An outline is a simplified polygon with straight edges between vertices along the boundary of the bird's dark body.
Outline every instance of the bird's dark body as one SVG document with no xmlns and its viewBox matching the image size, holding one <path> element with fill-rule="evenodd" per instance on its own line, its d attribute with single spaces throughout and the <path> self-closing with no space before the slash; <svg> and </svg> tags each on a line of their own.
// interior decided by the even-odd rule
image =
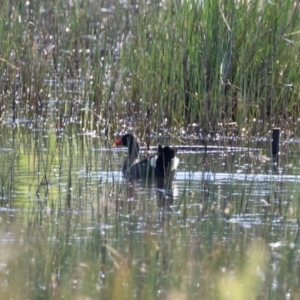
<svg viewBox="0 0 300 300">
<path fill-rule="evenodd" d="M 171 170 L 171 165 L 176 153 L 176 149 L 169 146 L 164 146 L 158 145 L 158 149 L 157 154 L 138 161 L 138 156 L 140 147 L 139 145 L 139 141 L 134 135 L 130 134 L 126 134 L 114 143 L 118 146 L 122 145 L 128 148 L 128 154 L 123 166 L 122 170 L 124 177 L 137 180 L 142 179 L 162 178 L 169 177 L 174 177 L 175 170 Z"/>
</svg>

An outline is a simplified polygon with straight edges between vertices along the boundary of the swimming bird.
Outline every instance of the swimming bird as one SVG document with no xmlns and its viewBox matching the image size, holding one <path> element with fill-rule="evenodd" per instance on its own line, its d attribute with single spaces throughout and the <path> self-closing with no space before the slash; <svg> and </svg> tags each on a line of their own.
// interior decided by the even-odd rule
<svg viewBox="0 0 300 300">
<path fill-rule="evenodd" d="M 174 175 L 179 163 L 179 160 L 176 156 L 177 149 L 166 145 L 165 147 L 158 145 L 158 149 L 156 154 L 141 160 L 139 160 L 139 154 L 140 146 L 138 138 L 134 135 L 128 132 L 119 139 L 115 141 L 115 146 L 124 146 L 128 148 L 128 154 L 122 168 L 122 172 L 124 177 L 134 179 L 136 180 L 156 177 L 157 178 L 163 178 Z"/>
</svg>

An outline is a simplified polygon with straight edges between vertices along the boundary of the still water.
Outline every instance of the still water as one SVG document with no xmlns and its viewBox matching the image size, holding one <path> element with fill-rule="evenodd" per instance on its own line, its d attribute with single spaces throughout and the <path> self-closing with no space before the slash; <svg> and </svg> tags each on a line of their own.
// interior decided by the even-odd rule
<svg viewBox="0 0 300 300">
<path fill-rule="evenodd" d="M 172 186 L 167 189 L 157 187 L 156 183 L 125 182 L 120 171 L 126 154 L 124 149 L 111 148 L 102 136 L 82 134 L 74 128 L 69 133 L 59 137 L 52 128 L 48 131 L 35 131 L 18 128 L 4 127 L 2 131 L 1 166 L 1 197 L 0 266 L 1 294 L 13 299 L 58 298 L 100 299 L 223 299 L 235 294 L 231 299 L 240 297 L 238 290 L 240 285 L 246 285 L 242 292 L 263 299 L 294 299 L 299 292 L 299 203 L 299 158 L 298 143 L 283 143 L 279 166 L 274 167 L 269 157 L 269 142 L 256 143 L 252 148 L 245 141 L 237 143 L 244 148 L 207 152 L 179 151 L 180 165 Z M 247 287 L 249 280 L 256 284 Z"/>
</svg>

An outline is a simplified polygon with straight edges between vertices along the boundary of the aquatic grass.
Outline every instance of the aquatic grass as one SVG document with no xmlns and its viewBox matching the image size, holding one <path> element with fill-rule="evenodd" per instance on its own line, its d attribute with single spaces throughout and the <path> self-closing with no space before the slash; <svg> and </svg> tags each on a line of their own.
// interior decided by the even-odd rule
<svg viewBox="0 0 300 300">
<path fill-rule="evenodd" d="M 185 127 L 192 122 L 200 123 L 205 132 L 217 130 L 218 124 L 236 121 L 239 131 L 245 121 L 252 131 L 258 130 L 256 120 L 261 120 L 261 126 L 268 127 L 273 122 L 281 126 L 288 117 L 295 116 L 297 97 L 294 81 L 298 78 L 297 63 L 299 18 L 297 12 L 298 6 L 291 1 L 272 3 L 265 1 L 238 2 L 232 1 L 184 1 L 180 3 L 167 2 L 161 6 L 156 2 L 149 5 L 138 3 L 139 13 L 132 7 L 125 7 L 116 2 L 114 7 L 100 6 L 96 3 L 59 3 L 54 8 L 50 2 L 43 7 L 40 2 L 13 3 L 3 4 L 0 32 L 4 44 L 1 54 L 1 69 L 5 79 L 2 83 L 3 95 L 7 100 L 13 98 L 18 107 L 24 101 L 32 113 L 42 111 L 45 100 L 63 98 L 66 102 L 57 113 L 61 122 L 64 114 L 77 116 L 84 128 L 93 129 L 95 124 L 109 134 L 120 128 L 119 119 L 130 117 L 134 121 L 133 128 L 144 132 L 145 124 L 142 115 L 151 108 L 152 113 L 150 130 L 155 133 L 176 135 L 181 127 Z M 74 100 L 79 103 L 74 111 Z M 96 115 L 88 111 L 81 108 L 91 109 Z M 52 90 L 46 83 L 51 81 Z M 73 95 L 69 93 L 68 89 L 75 91 Z M 121 18 L 120 28 L 116 25 Z M 9 98 L 8 90 L 13 92 Z"/>
<path fill-rule="evenodd" d="M 199 121 L 206 130 L 211 126 L 215 127 L 218 122 L 238 121 L 238 128 L 246 120 L 250 128 L 254 119 L 278 121 L 279 111 L 285 111 L 280 117 L 285 118 L 290 114 L 284 107 L 292 105 L 297 97 L 291 90 L 291 86 L 285 81 L 295 82 L 295 69 L 291 65 L 287 70 L 287 60 L 293 61 L 294 66 L 296 57 L 293 53 L 298 50 L 297 36 L 291 35 L 296 39 L 289 41 L 284 37 L 299 29 L 299 25 L 292 0 L 283 4 L 257 1 L 245 2 L 228 1 L 224 2 L 207 1 L 203 4 L 196 1 L 185 1 L 177 7 L 172 3 L 166 3 L 164 8 L 158 10 L 150 6 L 141 12 L 136 29 L 138 33 L 130 38 L 122 50 L 122 62 L 124 77 L 131 74 L 132 101 L 136 103 L 143 98 L 144 108 L 150 105 L 153 109 L 154 119 L 160 123 L 166 118 L 168 122 L 168 128 L 177 128 L 175 123 L 186 124 L 193 121 Z"/>
<path fill-rule="evenodd" d="M 245 254 L 250 257 L 247 260 L 247 264 L 244 264 L 240 271 L 240 274 L 236 274 L 233 280 L 230 276 L 226 275 L 219 279 L 219 299 L 226 299 L 228 294 L 233 299 L 240 299 L 241 297 L 247 299 L 254 299 L 263 293 L 263 288 L 264 278 L 256 273 L 258 268 L 262 275 L 266 270 L 266 266 L 268 261 L 267 252 L 264 243 L 261 241 L 253 241 L 249 253 Z"/>
<path fill-rule="evenodd" d="M 219 297 L 218 284 L 232 278 L 249 282 L 249 278 L 260 281 L 261 276 L 265 276 L 262 286 L 264 292 L 272 284 L 272 280 L 282 280 L 288 262 L 284 259 L 279 261 L 278 257 L 285 257 L 288 253 L 291 260 L 295 260 L 297 251 L 289 251 L 291 241 L 296 243 L 297 227 L 288 222 L 277 222 L 247 223 L 247 219 L 232 217 L 225 219 L 223 202 L 234 202 L 238 196 L 226 199 L 225 186 L 211 181 L 209 198 L 205 199 L 209 209 L 199 217 L 199 195 L 193 192 L 196 188 L 201 192 L 208 183 L 204 181 L 196 182 L 190 181 L 187 186 L 193 193 L 186 193 L 185 211 L 178 214 L 173 205 L 169 210 L 158 208 L 155 199 L 155 188 L 151 191 L 139 184 L 131 187 L 124 182 L 104 182 L 96 186 L 97 182 L 96 178 L 86 178 L 78 174 L 77 170 L 83 168 L 89 175 L 89 170 L 92 166 L 90 160 L 103 159 L 97 155 L 91 156 L 87 146 L 82 146 L 81 136 L 77 141 L 73 134 L 73 144 L 65 135 L 61 140 L 62 158 L 60 179 L 62 184 L 51 188 L 52 197 L 61 199 L 63 205 L 52 211 L 48 209 L 17 214 L 14 222 L 1 226 L 1 235 L 7 230 L 6 226 L 10 226 L 14 243 L 8 245 L 17 251 L 10 251 L 12 256 L 2 255 L 0 260 L 5 261 L 0 277 L 8 281 L 8 286 L 0 286 L 4 291 L 15 297 L 26 294 L 30 298 L 58 295 L 62 297 L 109 297 L 150 298 L 157 294 L 163 299 L 178 293 L 189 299 L 210 299 Z M 262 275 L 243 275 L 252 259 L 248 257 L 248 249 L 251 242 L 257 246 L 255 236 L 260 236 L 267 245 L 267 254 L 279 268 L 279 272 L 273 272 L 270 263 L 266 261 L 267 271 L 262 267 Z M 73 150 L 72 177 L 74 187 L 72 191 L 72 208 L 66 207 L 66 185 L 70 170 L 69 146 Z M 213 163 L 214 159 L 210 155 L 206 163 L 212 158 L 212 168 L 216 169 L 230 158 L 226 157 Z M 260 213 L 263 208 L 254 204 L 249 207 L 249 214 Z M 270 249 L 269 244 L 278 241 L 287 241 L 286 246 Z M 243 184 L 231 187 L 238 195 Z M 278 293 L 282 296 L 286 287 L 282 285 Z M 260 293 L 258 284 L 251 292 Z M 291 281 L 288 285 L 296 289 L 296 284 Z M 121 208 L 116 212 L 117 198 Z M 296 265 L 291 272 L 296 276 L 297 269 Z M 2 211 L 3 217 L 0 221 L 8 222 Z M 192 166 L 197 159 L 190 157 Z M 91 191 L 83 189 L 91 184 Z M 13 227 L 17 222 L 25 225 Z M 27 285 L 20 284 L 26 278 Z M 52 143 L 44 143 L 50 148 Z M 43 164 L 40 158 L 36 163 Z M 55 190 L 60 190 L 60 196 Z M 225 285 L 230 288 L 235 286 Z"/>
<path fill-rule="evenodd" d="M 61 3 L 54 7 L 50 3 L 45 6 L 38 2 L 32 1 L 25 4 L 9 3 L 2 12 L 7 14 L 8 18 L 2 18 L 2 39 L 11 43 L 4 46 L 2 52 L 2 68 L 4 76 L 3 93 L 8 99 L 7 90 L 12 96 L 17 107 L 25 103 L 29 111 L 40 114 L 46 105 L 49 95 L 54 99 L 63 98 L 65 105 L 59 106 L 58 115 L 58 126 L 63 126 L 66 115 L 72 116 L 80 114 L 78 110 L 74 110 L 73 102 L 74 98 L 85 108 L 86 99 L 92 99 L 90 85 L 94 67 L 98 70 L 99 61 L 98 56 L 102 51 L 104 56 L 108 51 L 101 49 L 105 46 L 107 35 L 102 43 L 96 38 L 102 35 L 96 24 L 101 24 L 101 17 L 106 18 L 104 13 L 100 15 L 96 13 L 89 15 L 90 10 L 95 12 L 94 6 L 77 6 L 77 2 L 70 6 Z M 64 91 L 71 88 L 76 90 L 79 82 L 78 97 Z M 83 123 L 84 128 L 94 128 L 92 122 Z M 7 30 L 8 25 L 14 28 L 15 35 L 11 36 L 12 32 Z M 103 73 L 107 72 L 107 68 L 102 68 Z M 112 12 L 105 14 L 113 17 Z M 93 108 L 93 104 L 89 103 L 89 107 Z M 98 76 L 94 82 L 98 83 Z M 89 78 L 84 85 L 85 78 Z M 89 115 L 85 120 L 91 119 Z M 71 84 L 67 83 L 71 78 Z"/>
<path fill-rule="evenodd" d="M 21 201 L 1 210 L 1 291 L 10 298 L 98 298 L 163 299 L 180 296 L 189 299 L 222 299 L 227 290 L 237 295 L 243 282 L 258 282 L 248 295 L 282 299 L 288 294 L 297 298 L 298 271 L 297 267 L 299 211 L 297 182 L 291 183 L 280 181 L 255 182 L 249 179 L 234 181 L 235 164 L 239 163 L 239 170 L 255 174 L 268 174 L 272 167 L 250 157 L 237 158 L 226 154 L 186 155 L 183 165 L 190 172 L 202 171 L 203 177 L 198 181 L 189 176 L 166 195 L 176 199 L 169 207 L 159 206 L 159 191 L 150 185 L 129 185 L 118 178 L 109 177 L 112 171 L 120 169 L 119 153 L 101 151 L 102 147 L 110 147 L 113 136 L 122 130 L 145 132 L 145 127 L 150 126 L 151 136 L 165 142 L 174 142 L 179 131 L 191 122 L 200 123 L 206 132 L 217 131 L 221 139 L 228 131 L 221 123 L 236 121 L 238 130 L 243 126 L 249 133 L 278 121 L 284 124 L 289 115 L 296 115 L 297 94 L 294 87 L 283 85 L 297 79 L 297 9 L 289 0 L 284 3 L 219 1 L 169 3 L 139 3 L 139 8 L 126 8 L 117 3 L 115 8 L 100 7 L 98 2 L 71 2 L 45 3 L 35 0 L 26 2 L 3 3 L 1 37 L 5 40 L 0 69 L 5 78 L 1 81 L 3 109 L 0 140 L 14 150 L 13 157 L 2 151 L 1 170 L 4 194 L 8 191 L 11 199 Z M 48 199 L 47 206 L 36 206 L 29 185 L 36 189 L 44 177 L 49 184 L 40 199 Z M 248 251 L 251 243 L 271 260 L 263 260 Z M 230 173 L 233 180 L 217 181 L 217 174 Z M 297 155 L 292 160 L 295 174 L 300 170 Z M 280 165 L 288 169 L 291 161 L 289 156 Z M 8 23 L 14 27 L 10 33 L 2 31 Z M 253 265 L 263 266 L 253 274 Z M 186 143 L 194 143 L 187 133 Z M 151 108 L 151 117 L 145 121 L 145 117 Z M 22 49 L 20 35 L 26 40 Z M 286 42 L 291 51 L 284 53 Z M 210 171 L 212 179 L 203 175 Z M 23 176 L 20 182 L 15 174 Z M 285 40 L 292 35 L 292 42 Z M 293 153 L 298 153 L 296 145 Z"/>
<path fill-rule="evenodd" d="M 272 160 L 265 160 L 258 155 L 237 153 L 233 155 L 225 155 L 216 159 L 212 157 L 207 159 L 206 163 L 202 166 L 202 177 L 199 171 L 196 173 L 187 173 L 192 176 L 186 178 L 180 185 L 182 190 L 174 208 L 184 223 L 189 219 L 198 218 L 202 219 L 211 213 L 216 213 L 220 217 L 229 220 L 243 220 L 247 223 L 256 220 L 260 222 L 268 222 L 282 218 L 284 222 L 290 219 L 286 216 L 296 209 L 291 207 L 298 189 L 295 184 L 295 192 L 290 193 L 288 201 L 285 195 L 286 191 L 281 188 L 286 184 L 284 174 L 281 181 L 280 174 L 274 173 Z M 193 170 L 193 164 L 194 156 L 190 156 L 183 163 L 187 165 L 191 164 L 189 169 Z M 227 167 L 224 174 L 222 170 L 226 166 L 230 166 L 234 167 L 230 172 Z M 198 167 L 201 169 L 201 164 L 199 164 L 199 156 L 195 155 Z"/>
</svg>

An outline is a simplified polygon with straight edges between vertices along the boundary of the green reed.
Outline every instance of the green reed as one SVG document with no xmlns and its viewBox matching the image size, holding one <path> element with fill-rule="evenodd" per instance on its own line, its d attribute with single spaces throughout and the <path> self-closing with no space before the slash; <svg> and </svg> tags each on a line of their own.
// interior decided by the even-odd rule
<svg viewBox="0 0 300 300">
<path fill-rule="evenodd" d="M 134 121 L 132 127 L 144 132 L 146 111 L 151 108 L 150 129 L 157 133 L 174 132 L 192 122 L 198 122 L 208 131 L 218 128 L 218 123 L 236 121 L 239 128 L 250 126 L 249 134 L 269 127 L 271 123 L 297 128 L 298 96 L 294 86 L 299 78 L 297 65 L 299 17 L 297 3 L 290 1 L 275 3 L 268 1 L 170 1 L 161 5 L 156 1 L 149 5 L 140 0 L 139 8 L 125 8 L 115 2 L 115 9 L 109 10 L 96 1 L 68 1 L 44 2 L 34 1 L 8 1 L 0 5 L 0 35 L 2 42 L 0 72 L 5 75 L 0 84 L 2 121 L 11 116 L 16 119 L 25 111 L 28 123 L 18 125 L 13 129 L 1 124 L 1 146 L 13 149 L 14 153 L 2 156 L 1 175 L 3 206 L 7 195 L 16 202 L 14 207 L 25 211 L 1 211 L 0 230 L 3 241 L 1 249 L 1 293 L 7 298 L 34 298 L 173 299 L 224 299 L 229 292 L 233 299 L 240 299 L 240 287 L 246 285 L 247 297 L 282 299 L 289 293 L 296 298 L 298 292 L 298 202 L 285 203 L 298 197 L 297 186 L 287 195 L 279 194 L 281 182 L 266 183 L 270 190 L 269 195 L 253 194 L 253 184 L 231 182 L 228 194 L 223 193 L 224 187 L 208 177 L 195 183 L 187 178 L 183 191 L 171 208 L 161 209 L 156 200 L 156 193 L 140 185 L 128 185 L 118 179 L 106 180 L 104 174 L 112 170 L 119 170 L 121 166 L 116 166 L 116 153 L 104 154 L 98 149 L 111 146 L 110 135 L 121 129 L 120 118 L 129 117 Z M 202 172 L 219 173 L 223 165 L 234 164 L 233 160 L 225 155 L 216 162 L 203 159 Z M 249 160 L 249 168 L 246 172 L 257 174 L 262 163 Z M 198 157 L 191 157 L 186 165 L 193 173 Z M 257 223 L 241 218 L 246 214 L 257 215 Z M 298 157 L 294 157 L 295 173 L 299 171 Z M 95 129 L 100 138 L 93 138 L 88 135 Z M 258 253 L 249 250 L 251 243 L 258 249 Z M 289 169 L 290 160 L 281 164 Z M 273 282 L 278 282 L 278 288 L 272 290 Z M 260 204 L 263 199 L 268 204 L 264 207 Z"/>
<path fill-rule="evenodd" d="M 78 299 L 83 297 L 113 299 L 148 299 L 152 298 L 165 299 L 179 294 L 187 299 L 198 299 L 200 294 L 202 299 L 225 299 L 229 292 L 234 299 L 239 299 L 242 285 L 248 292 L 244 295 L 245 299 L 252 299 L 259 295 L 267 295 L 268 287 L 275 278 L 279 280 L 279 288 L 276 295 L 272 295 L 271 299 L 280 299 L 286 291 L 284 284 L 285 272 L 288 267 L 286 260 L 279 261 L 277 274 L 271 273 L 272 255 L 266 244 L 272 242 L 270 234 L 263 239 L 254 239 L 250 235 L 256 231 L 267 232 L 267 226 L 255 229 L 248 229 L 249 236 L 242 235 L 239 227 L 232 224 L 224 225 L 212 214 L 202 222 L 186 224 L 178 223 L 174 217 L 170 216 L 156 228 L 149 226 L 143 233 L 129 235 L 128 232 L 138 229 L 138 218 L 131 218 L 129 222 L 111 218 L 112 229 L 98 227 L 83 215 L 83 211 L 78 210 L 64 215 L 42 215 L 38 213 L 32 213 L 28 216 L 30 225 L 21 230 L 14 224 L 8 225 L 15 238 L 13 242 L 7 243 L 2 249 L 2 271 L 0 277 L 5 283 L 1 288 L 1 293 L 10 297 L 45 298 L 71 297 Z M 287 258 L 292 262 L 297 252 L 287 245 L 275 250 L 277 254 Z M 295 241 L 295 235 L 287 227 L 279 237 Z M 288 284 L 291 294 L 296 296 L 298 288 L 291 280 Z M 290 266 L 288 278 L 292 279 L 297 271 L 296 267 Z M 21 222 L 21 216 L 15 216 Z M 203 234 L 195 235 L 195 231 Z M 226 241 L 221 237 L 227 236 Z"/>
<path fill-rule="evenodd" d="M 125 7 L 116 2 L 113 7 L 105 7 L 103 3 L 78 1 L 69 2 L 11 1 L 1 5 L 0 37 L 2 41 L 0 71 L 4 76 L 0 86 L 2 93 L 2 102 L 6 104 L 13 102 L 16 107 L 26 103 L 29 112 L 37 111 L 38 102 L 51 99 L 65 100 L 65 105 L 58 110 L 58 116 L 61 120 L 63 114 L 79 118 L 84 128 L 106 128 L 108 133 L 120 129 L 118 120 L 128 116 L 133 118 L 134 126 L 143 132 L 146 125 L 142 117 L 149 108 L 152 112 L 151 129 L 158 133 L 162 123 L 172 133 L 192 122 L 197 122 L 207 131 L 215 130 L 219 123 L 237 122 L 239 128 L 245 124 L 255 132 L 272 125 L 287 126 L 297 129 L 298 94 L 296 87 L 298 75 L 298 35 L 300 24 L 297 4 L 292 1 L 276 2 L 254 0 L 250 1 L 206 1 L 187 0 L 164 2 L 154 1 L 151 5 L 138 1 L 136 6 Z M 263 121 L 259 126 L 255 120 Z"/>
<path fill-rule="evenodd" d="M 173 1 L 166 3 L 163 9 L 147 7 L 136 17 L 137 21 L 136 32 L 124 47 L 122 59 L 123 69 L 131 71 L 131 98 L 135 104 L 141 99 L 155 110 L 155 120 L 162 121 L 163 117 L 168 117 L 170 127 L 197 121 L 208 129 L 209 125 L 216 126 L 217 122 L 226 122 L 237 121 L 240 126 L 245 122 L 250 126 L 254 119 L 263 119 L 266 126 L 271 120 L 282 126 L 281 120 L 294 116 L 298 97 L 294 86 L 297 76 L 297 62 L 299 18 L 292 1 L 273 3 L 266 1 L 217 1 L 185 1 L 177 5 Z M 125 77 L 130 75 L 125 71 Z"/>
</svg>

